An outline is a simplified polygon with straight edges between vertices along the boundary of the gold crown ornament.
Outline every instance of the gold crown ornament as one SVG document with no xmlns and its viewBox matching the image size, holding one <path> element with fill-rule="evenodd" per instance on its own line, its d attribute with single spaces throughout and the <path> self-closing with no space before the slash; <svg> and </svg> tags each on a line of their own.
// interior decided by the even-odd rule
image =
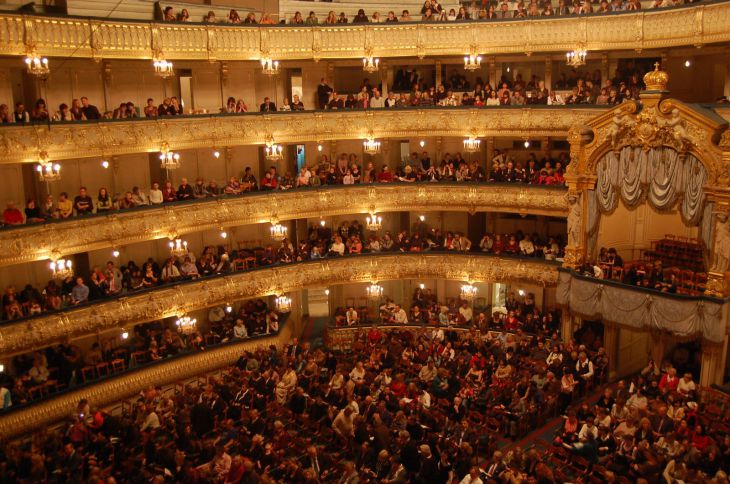
<svg viewBox="0 0 730 484">
<path fill-rule="evenodd" d="M 654 63 L 655 69 L 645 74 L 643 79 L 646 86 L 646 90 L 651 91 L 662 91 L 666 90 L 669 78 L 668 73 L 664 71 L 660 70 L 660 66 L 659 62 Z"/>
</svg>

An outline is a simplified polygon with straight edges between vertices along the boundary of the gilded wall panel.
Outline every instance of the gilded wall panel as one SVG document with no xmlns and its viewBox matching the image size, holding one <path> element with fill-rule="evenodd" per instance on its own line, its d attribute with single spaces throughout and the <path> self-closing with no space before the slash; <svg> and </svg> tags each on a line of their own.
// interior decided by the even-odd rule
<svg viewBox="0 0 730 484">
<path fill-rule="evenodd" d="M 233 226 L 267 222 L 275 218 L 281 221 L 312 217 L 412 210 L 435 211 L 485 211 L 548 215 L 562 217 L 567 216 L 567 202 L 563 188 L 543 188 L 518 185 L 439 184 L 360 185 L 343 188 L 325 188 L 259 193 L 187 204 L 131 211 L 0 231 L 0 266 L 52 258 L 92 250 L 122 246 L 142 241 Z"/>
<path fill-rule="evenodd" d="M 56 314 L 50 314 L 24 321 L 4 323 L 0 328 L 0 354 L 8 356 L 57 343 L 66 339 L 179 315 L 236 300 L 255 298 L 295 291 L 311 287 L 325 287 L 338 284 L 420 278 L 427 278 L 479 282 L 515 281 L 545 286 L 558 284 L 558 264 L 536 259 L 519 259 L 477 254 L 437 253 L 405 254 L 375 254 L 317 260 L 287 265 L 269 266 L 261 269 L 161 287 L 153 291 L 131 294 L 126 297 L 97 303 Z"/>
<path fill-rule="evenodd" d="M 364 139 L 370 135 L 378 138 L 432 136 L 565 137 L 573 123 L 583 124 L 606 111 L 606 107 L 591 106 L 578 108 L 563 106 L 538 108 L 445 108 L 288 113 L 169 117 L 156 119 L 147 119 L 46 125 L 5 125 L 0 128 L 0 163 L 37 162 L 41 153 L 45 153 L 53 161 L 76 158 L 159 151 L 165 142 L 174 150 L 254 144 L 262 144 L 271 137 L 278 143 L 290 143 L 350 139 Z"/>
<path fill-rule="evenodd" d="M 406 57 L 433 55 L 464 55 L 474 47 L 480 54 L 549 52 L 571 49 L 582 43 L 589 51 L 698 45 L 730 41 L 730 1 L 684 7 L 585 17 L 559 17 L 512 21 L 468 23 L 377 24 L 309 27 L 305 26 L 221 26 L 143 23 L 131 21 L 24 16 L 11 13 L 0 13 L 0 52 L 10 55 L 25 55 L 28 50 L 37 49 L 41 55 L 86 57 L 137 58 L 151 58 L 162 53 L 168 59 L 193 59 L 248 60 L 271 56 L 278 59 L 360 58 L 370 48 L 376 55 Z M 89 35 L 101 21 L 104 25 L 98 34 Z"/>
</svg>

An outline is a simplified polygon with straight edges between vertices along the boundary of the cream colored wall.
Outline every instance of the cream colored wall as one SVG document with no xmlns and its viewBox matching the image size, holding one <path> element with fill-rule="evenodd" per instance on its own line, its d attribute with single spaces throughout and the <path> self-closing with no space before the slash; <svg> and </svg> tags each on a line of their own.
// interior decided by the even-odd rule
<svg viewBox="0 0 730 484">
<path fill-rule="evenodd" d="M 625 261 L 641 257 L 641 249 L 650 248 L 652 240 L 659 240 L 667 234 L 688 237 L 698 237 L 698 228 L 685 226 L 676 210 L 665 213 L 659 213 L 646 203 L 633 210 L 629 209 L 620 201 L 615 211 L 609 215 L 603 215 L 600 222 L 597 247 L 616 248 L 619 253 Z"/>
<path fill-rule="evenodd" d="M 645 366 L 649 358 L 648 345 L 651 344 L 649 332 L 635 331 L 625 328 L 619 328 L 618 349 L 617 354 L 620 355 L 616 363 L 616 372 L 618 377 L 625 376 L 636 372 Z"/>
</svg>

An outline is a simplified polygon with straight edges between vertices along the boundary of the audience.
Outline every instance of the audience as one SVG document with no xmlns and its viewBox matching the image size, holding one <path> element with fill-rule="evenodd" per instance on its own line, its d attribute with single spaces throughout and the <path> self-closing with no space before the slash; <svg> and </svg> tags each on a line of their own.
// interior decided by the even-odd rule
<svg viewBox="0 0 730 484">
<path fill-rule="evenodd" d="M 569 161 L 568 153 L 561 153 L 555 160 L 545 156 L 539 159 L 531 153 L 524 162 L 514 160 L 507 150 L 496 150 L 493 158 L 491 171 L 487 173 L 479 160 L 466 161 L 460 153 L 445 153 L 438 165 L 433 164 L 427 152 L 420 154 L 415 152 L 394 171 L 384 164 L 378 172 L 372 162 L 362 163 L 356 154 L 342 154 L 332 163 L 326 155 L 320 155 L 317 166 L 303 167 L 295 178 L 290 171 L 281 175 L 274 166 L 265 172 L 260 185 L 249 166 L 240 177 L 231 177 L 227 184 L 219 185 L 214 179 L 206 183 L 203 178 L 197 178 L 194 185 L 189 184 L 187 178 L 183 178 L 176 189 L 169 180 L 161 190 L 159 183 L 153 182 L 148 194 L 137 186 L 130 191 L 112 196 L 104 186 L 100 188 L 97 196 L 92 198 L 85 187 L 80 187 L 79 194 L 70 201 L 68 193 L 62 192 L 57 203 L 50 194 L 41 206 L 32 198 L 26 202 L 25 217 L 12 201 L 6 206 L 0 225 L 9 225 L 41 223 L 49 220 L 108 213 L 112 211 L 151 206 L 195 199 L 204 199 L 242 194 L 257 191 L 282 190 L 329 185 L 410 182 L 521 183 L 536 185 L 565 185 L 564 171 Z"/>
<path fill-rule="evenodd" d="M 394 236 L 387 230 L 382 237 L 373 232 L 366 234 L 358 221 L 344 223 L 334 232 L 328 227 L 317 224 L 310 226 L 308 236 L 295 247 L 287 238 L 276 247 L 271 245 L 261 248 L 242 249 L 229 252 L 223 247 L 205 247 L 199 258 L 191 251 L 178 257 L 170 257 L 160 264 L 151 257 L 139 267 L 133 260 L 117 268 L 115 261 L 108 261 L 105 267 L 93 267 L 89 276 L 71 275 L 60 281 L 51 280 L 42 290 L 29 284 L 18 294 L 13 286 L 7 287 L 2 299 L 2 320 L 12 320 L 47 312 L 170 283 L 201 278 L 275 264 L 285 264 L 329 257 L 385 252 L 458 251 L 462 252 L 475 251 L 503 256 L 519 256 L 554 260 L 562 256 L 563 247 L 560 236 L 547 238 L 534 234 L 524 234 L 520 231 L 513 234 L 486 234 L 477 245 L 460 233 L 442 232 L 419 223 L 410 235 L 404 230 Z"/>
<path fill-rule="evenodd" d="M 558 5 L 554 8 L 551 0 L 540 1 L 533 0 L 526 4 L 523 0 L 511 2 L 504 0 L 498 2 L 462 1 L 460 7 L 447 9 L 437 0 L 426 0 L 419 13 L 413 15 L 407 10 L 403 10 L 401 15 L 397 16 L 391 9 L 384 18 L 378 10 L 368 16 L 364 9 L 359 9 L 351 19 L 342 11 L 338 16 L 332 9 L 321 21 L 314 11 L 310 11 L 306 18 L 298 10 L 288 19 L 281 18 L 280 24 L 316 26 L 320 24 L 375 23 L 418 22 L 449 21 L 521 19 L 549 16 L 566 16 L 642 10 L 641 0 L 604 0 L 595 6 L 578 0 L 569 1 L 558 0 Z M 228 17 L 228 23 L 237 24 L 274 24 L 270 14 L 262 13 L 257 21 L 255 12 L 248 13 L 243 23 L 237 11 L 232 9 Z M 173 7 L 167 6 L 162 15 L 165 22 L 186 22 L 190 21 L 187 9 L 182 9 L 180 14 L 176 15 Z M 660 8 L 695 3 L 695 0 L 655 0 L 650 8 Z M 220 22 L 212 10 L 201 20 L 208 23 Z"/>
</svg>

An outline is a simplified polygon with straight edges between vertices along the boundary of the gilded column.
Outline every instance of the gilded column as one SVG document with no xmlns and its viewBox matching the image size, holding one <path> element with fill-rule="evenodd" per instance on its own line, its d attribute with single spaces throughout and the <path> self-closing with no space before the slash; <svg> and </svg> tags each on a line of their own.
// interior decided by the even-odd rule
<svg viewBox="0 0 730 484">
<path fill-rule="evenodd" d="M 587 250 L 587 232 L 589 191 L 594 189 L 596 181 L 596 175 L 587 173 L 585 155 L 585 146 L 590 140 L 589 133 L 585 132 L 580 126 L 574 126 L 569 131 L 568 139 L 570 143 L 570 162 L 566 176 L 566 184 L 569 190 L 567 195 L 569 204 L 569 209 L 567 222 L 568 234 L 568 244 L 565 251 L 564 267 L 576 268 L 583 264 L 589 257 Z"/>
<path fill-rule="evenodd" d="M 548 90 L 552 90 L 552 58 L 548 55 L 545 59 L 545 68 L 544 79 L 545 85 Z"/>
<path fill-rule="evenodd" d="M 493 56 L 489 58 L 489 66 L 488 70 L 489 82 L 493 89 L 497 89 L 497 83 L 498 79 L 497 77 L 496 62 L 496 58 Z"/>
<path fill-rule="evenodd" d="M 435 85 L 437 86 L 441 85 L 443 81 L 442 76 L 442 62 L 438 59 L 435 63 Z"/>
<path fill-rule="evenodd" d="M 730 185 L 730 130 L 726 130 L 722 135 L 719 145 L 721 150 L 722 158 L 720 163 L 721 169 L 714 186 L 707 189 L 708 199 L 714 203 L 712 226 L 713 228 L 709 251 L 710 268 L 708 272 L 707 288 L 705 294 L 712 296 L 721 297 L 730 295 L 729 285 L 730 281 L 730 189 L 726 188 Z"/>
<path fill-rule="evenodd" d="M 605 85 L 607 79 L 610 79 L 609 63 L 608 54 L 604 52 L 601 57 L 601 78 L 602 86 Z"/>
</svg>

